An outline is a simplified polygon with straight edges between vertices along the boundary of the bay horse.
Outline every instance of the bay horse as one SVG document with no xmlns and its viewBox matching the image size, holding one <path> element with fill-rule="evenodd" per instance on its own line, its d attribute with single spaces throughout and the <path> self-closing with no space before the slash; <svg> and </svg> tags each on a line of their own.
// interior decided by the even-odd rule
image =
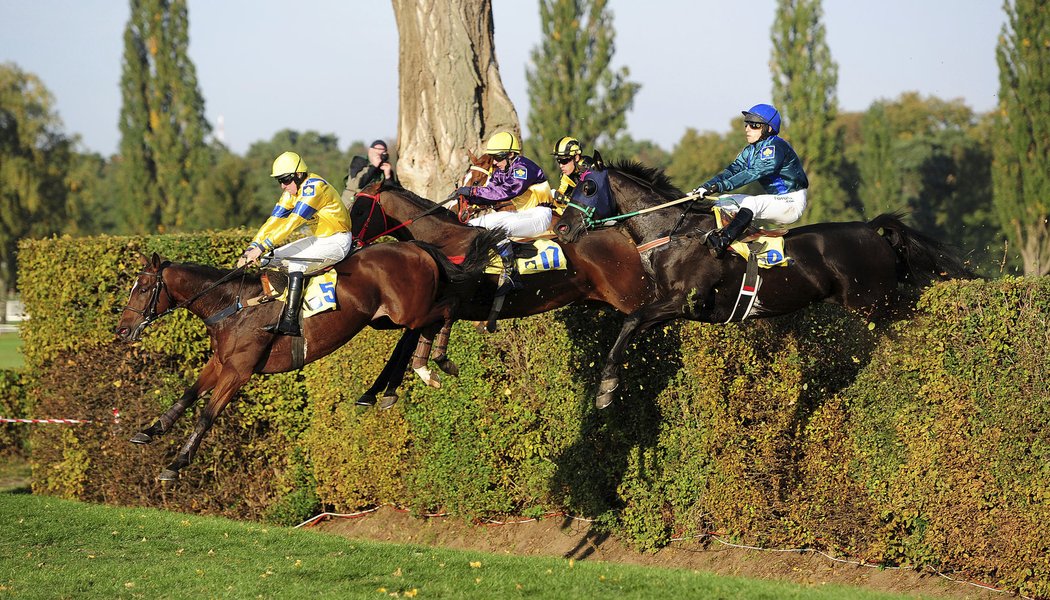
<svg viewBox="0 0 1050 600">
<path fill-rule="evenodd" d="M 619 383 L 623 352 L 634 335 L 660 323 L 680 318 L 712 323 L 771 317 L 797 311 L 812 303 L 827 302 L 874 316 L 885 314 L 898 300 L 901 285 L 922 287 L 936 280 L 976 277 L 943 244 L 905 225 L 897 214 L 882 214 L 867 222 L 843 222 L 808 225 L 789 230 L 784 237 L 784 254 L 792 264 L 763 269 L 753 304 L 746 311 L 738 309 L 747 263 L 733 252 L 722 259 L 715 258 L 705 245 L 706 235 L 715 229 L 714 200 L 695 201 L 635 214 L 680 200 L 685 196 L 662 172 L 628 160 L 583 176 L 594 184 L 578 186 L 556 229 L 559 240 L 569 243 L 588 238 L 588 225 L 619 218 L 623 228 L 641 248 L 652 247 L 644 252 L 643 261 L 655 277 L 658 300 L 629 316 L 606 359 L 596 402 L 600 409 L 610 404 Z"/>
<path fill-rule="evenodd" d="M 540 313 L 578 302 L 606 305 L 629 315 L 652 300 L 654 288 L 651 279 L 643 269 L 636 247 L 622 232 L 610 230 L 596 233 L 576 243 L 561 245 L 568 269 L 548 271 L 524 277 L 525 289 L 508 293 L 498 319 L 518 318 Z M 362 190 L 350 206 L 351 230 L 357 242 L 368 244 L 386 235 L 399 240 L 420 240 L 431 243 L 451 257 L 461 256 L 475 238 L 487 230 L 465 224 L 453 212 L 390 181 L 385 181 Z M 432 360 L 443 370 L 455 375 L 459 368 L 447 358 L 446 349 L 452 320 L 448 320 L 435 338 L 421 337 L 415 353 L 413 369 L 426 364 L 432 345 L 436 353 Z M 473 300 L 459 302 L 454 318 L 475 321 L 488 319 L 498 276 L 490 275 Z M 386 384 L 385 408 L 396 399 L 396 386 L 401 379 L 385 380 L 379 379 L 359 402 L 367 405 L 375 402 L 374 393 Z M 384 372 L 395 378 L 404 373 L 404 365 L 399 369 L 392 365 L 399 353 L 396 348 Z"/>
<path fill-rule="evenodd" d="M 180 470 L 189 464 L 216 418 L 254 373 L 270 374 L 295 370 L 336 350 L 369 324 L 380 329 L 389 324 L 415 329 L 446 319 L 456 300 L 456 286 L 464 286 L 467 291 L 483 272 L 497 243 L 505 237 L 495 230 L 478 236 L 466 251 L 463 264 L 455 265 L 431 245 L 416 243 L 383 244 L 357 251 L 333 267 L 338 276 L 334 292 L 339 309 L 321 312 L 304 320 L 301 356 L 293 360 L 293 343 L 300 339 L 268 332 L 263 327 L 276 322 L 284 303 L 274 301 L 245 308 L 240 300 L 263 294 L 261 278 L 238 269 L 227 270 L 191 263 L 171 263 L 154 253 L 152 258 L 141 257 L 142 265 L 114 332 L 123 340 L 137 341 L 148 324 L 179 308 L 185 308 L 204 321 L 214 350 L 196 380 L 169 409 L 148 427 L 133 435 L 131 442 L 145 445 L 168 431 L 176 420 L 205 393 L 212 392 L 189 438 L 158 479 L 163 481 L 176 479 Z"/>
</svg>

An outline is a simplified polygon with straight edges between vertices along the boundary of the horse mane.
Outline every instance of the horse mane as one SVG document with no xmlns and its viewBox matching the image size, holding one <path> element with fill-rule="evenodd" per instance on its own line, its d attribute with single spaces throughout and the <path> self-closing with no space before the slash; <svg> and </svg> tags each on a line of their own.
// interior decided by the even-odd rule
<svg viewBox="0 0 1050 600">
<path fill-rule="evenodd" d="M 637 161 L 629 160 L 619 160 L 607 167 L 611 171 L 616 172 L 648 188 L 658 195 L 668 200 L 674 200 L 683 197 L 684 193 L 672 183 L 670 179 L 662 169 L 646 166 Z"/>
<path fill-rule="evenodd" d="M 433 210 L 437 203 L 431 200 L 422 197 L 393 180 L 384 180 L 377 191 L 390 191 L 398 193 L 407 200 L 421 210 Z M 442 208 L 431 214 L 445 213 L 451 218 L 456 219 L 455 215 L 449 209 Z"/>
</svg>

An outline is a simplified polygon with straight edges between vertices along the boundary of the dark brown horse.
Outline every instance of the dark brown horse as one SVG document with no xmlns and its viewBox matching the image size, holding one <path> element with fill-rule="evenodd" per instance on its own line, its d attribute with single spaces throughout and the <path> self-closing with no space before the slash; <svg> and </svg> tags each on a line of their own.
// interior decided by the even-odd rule
<svg viewBox="0 0 1050 600">
<path fill-rule="evenodd" d="M 525 289 L 509 293 L 499 315 L 500 319 L 525 317 L 578 302 L 586 302 L 607 305 L 625 314 L 632 313 L 652 300 L 653 288 L 651 279 L 644 271 L 635 245 L 621 232 L 611 230 L 590 235 L 578 243 L 561 245 L 568 269 L 549 271 L 524 277 Z M 388 181 L 379 186 L 374 186 L 360 192 L 349 209 L 355 240 L 368 243 L 387 235 L 400 240 L 422 240 L 433 244 L 452 257 L 462 256 L 473 240 L 486 230 L 466 225 L 452 212 Z M 486 284 L 478 287 L 479 294 L 470 302 L 460 302 L 454 318 L 476 321 L 487 320 L 496 288 L 497 275 L 490 275 Z M 444 370 L 453 373 L 457 370 L 444 353 L 451 320 L 436 337 L 434 361 Z M 416 353 L 415 369 L 419 360 L 426 361 L 430 351 L 430 341 L 424 336 Z M 369 392 L 374 392 L 388 382 L 378 381 Z M 393 377 L 404 371 L 393 367 L 388 370 Z M 388 384 L 387 398 L 396 398 Z M 366 394 L 361 403 L 375 401 Z"/>
<path fill-rule="evenodd" d="M 973 278 L 973 274 L 942 244 L 905 225 L 897 215 L 882 214 L 868 222 L 826 223 L 795 228 L 786 233 L 784 252 L 792 264 L 760 270 L 761 278 L 752 303 L 741 305 L 746 262 L 734 253 L 717 260 L 704 245 L 706 234 L 716 228 L 711 200 L 679 204 L 625 218 L 623 228 L 639 246 L 666 239 L 666 243 L 646 251 L 643 260 L 651 266 L 656 278 L 659 299 L 628 318 L 605 362 L 597 405 L 607 407 L 618 384 L 624 349 L 635 334 L 658 324 L 680 318 L 714 323 L 769 317 L 795 312 L 815 302 L 828 302 L 869 314 L 886 310 L 897 302 L 901 285 L 923 286 L 933 281 L 954 278 Z M 682 198 L 684 194 L 673 186 L 662 172 L 629 162 L 587 174 L 577 189 L 556 230 L 560 239 L 567 242 L 583 240 L 589 225 L 650 209 Z"/>
<path fill-rule="evenodd" d="M 457 266 L 430 245 L 413 243 L 384 244 L 358 251 L 334 266 L 338 276 L 334 291 L 339 309 L 316 314 L 303 322 L 303 338 L 276 335 L 263 328 L 277 321 L 284 303 L 273 302 L 242 308 L 241 299 L 262 295 L 261 277 L 202 265 L 171 263 L 154 254 L 151 259 L 142 258 L 143 266 L 132 287 L 129 300 L 120 317 L 115 333 L 125 340 L 136 341 L 147 324 L 179 308 L 185 308 L 206 322 L 213 352 L 194 384 L 187 388 L 178 401 L 149 426 L 131 438 L 133 443 L 145 444 L 168 431 L 174 422 L 204 393 L 213 392 L 189 438 L 172 463 L 160 474 L 160 480 L 174 480 L 179 470 L 188 465 L 215 419 L 254 373 L 277 373 L 293 370 L 333 352 L 368 325 L 381 327 L 390 322 L 413 330 L 446 320 L 455 306 L 457 285 L 469 289 L 483 272 L 496 242 L 504 238 L 501 232 L 488 232 L 467 249 L 465 263 Z M 292 359 L 296 339 L 306 343 L 298 360 Z"/>
</svg>

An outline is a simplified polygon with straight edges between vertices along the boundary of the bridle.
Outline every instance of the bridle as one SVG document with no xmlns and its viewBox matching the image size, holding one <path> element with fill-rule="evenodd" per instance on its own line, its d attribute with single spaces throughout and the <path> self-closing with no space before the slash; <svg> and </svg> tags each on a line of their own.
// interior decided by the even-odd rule
<svg viewBox="0 0 1050 600">
<path fill-rule="evenodd" d="M 362 197 L 370 199 L 372 203 L 367 217 L 358 232 L 353 235 L 354 240 L 353 244 L 357 249 L 368 245 L 376 240 L 402 228 L 408 227 L 417 220 L 445 208 L 440 204 L 436 204 L 431 208 L 425 209 L 419 214 L 392 227 L 389 226 L 389 220 L 381 203 L 379 190 L 374 195 L 362 191 L 355 194 L 355 200 Z M 377 214 L 382 216 L 384 231 L 364 240 L 364 234 L 368 231 L 371 221 Z"/>
<path fill-rule="evenodd" d="M 203 296 L 239 273 L 243 274 L 246 265 L 234 269 L 180 304 L 176 302 L 163 278 L 163 270 L 172 263 L 164 261 L 155 272 L 142 270 L 137 273 L 139 277 L 153 277 L 156 281 L 148 301 L 143 309 L 134 308 L 130 303 L 138 287 L 137 281 L 129 296 L 129 302 L 123 310 L 132 312 L 142 316 L 142 322 L 135 326 L 127 336 L 134 341 L 149 324 L 178 309 L 188 307 Z M 168 301 L 168 308 L 158 313 L 157 308 L 162 290 Z M 240 305 L 239 299 L 234 305 Z M 206 319 L 206 324 L 213 319 Z"/>
</svg>

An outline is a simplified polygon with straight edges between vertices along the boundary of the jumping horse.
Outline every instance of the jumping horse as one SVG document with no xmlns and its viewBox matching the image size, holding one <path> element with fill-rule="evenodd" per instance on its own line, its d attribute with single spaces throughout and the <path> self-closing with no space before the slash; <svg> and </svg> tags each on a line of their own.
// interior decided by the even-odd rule
<svg viewBox="0 0 1050 600">
<path fill-rule="evenodd" d="M 562 244 L 561 248 L 567 269 L 542 272 L 524 277 L 525 289 L 509 292 L 499 315 L 500 319 L 525 317 L 579 302 L 607 305 L 625 314 L 632 313 L 653 299 L 652 280 L 643 269 L 636 247 L 623 233 L 611 230 L 590 235 L 578 243 Z M 365 245 L 387 235 L 400 240 L 421 240 L 433 244 L 452 257 L 461 256 L 474 238 L 486 230 L 464 224 L 453 212 L 391 182 L 387 181 L 362 190 L 349 208 L 354 239 Z M 459 369 L 447 357 L 446 351 L 452 320 L 448 320 L 435 337 L 421 336 L 413 360 L 414 370 L 427 363 L 432 347 L 435 352 L 433 359 L 442 370 L 454 375 Z M 454 318 L 481 322 L 488 318 L 498 276 L 490 275 L 486 284 L 478 287 L 479 294 L 472 300 L 459 302 Z M 396 399 L 396 387 L 404 370 L 404 364 L 398 369 L 394 363 L 398 358 L 405 360 L 405 348 L 399 341 L 400 351 L 396 349 L 384 370 L 391 378 L 378 380 L 359 402 L 367 405 L 375 401 L 374 393 L 386 386 L 383 407 L 390 406 Z"/>
<path fill-rule="evenodd" d="M 705 245 L 706 236 L 717 227 L 713 211 L 714 199 L 679 203 L 685 194 L 673 186 L 663 172 L 630 161 L 585 174 L 555 230 L 560 240 L 570 244 L 590 237 L 589 226 L 619 223 L 643 251 L 643 262 L 655 278 L 658 300 L 627 317 L 603 368 L 596 404 L 600 409 L 609 405 L 619 384 L 623 352 L 634 335 L 658 324 L 680 318 L 712 323 L 777 316 L 797 311 L 812 303 L 828 302 L 875 317 L 884 314 L 900 300 L 900 286 L 922 287 L 936 280 L 975 277 L 943 244 L 905 225 L 898 214 L 882 214 L 867 222 L 844 222 L 813 224 L 789 230 L 784 237 L 784 254 L 790 264 L 761 269 L 760 284 L 749 289 L 744 284 L 747 263 L 734 253 L 717 260 Z M 742 293 L 755 295 L 747 310 L 740 310 Z"/>
<path fill-rule="evenodd" d="M 416 243 L 383 244 L 356 252 L 333 267 L 337 274 L 335 293 L 338 309 L 319 313 L 303 320 L 303 339 L 305 346 L 293 360 L 295 338 L 267 332 L 264 327 L 277 321 L 284 303 L 272 302 L 246 307 L 241 298 L 254 298 L 263 295 L 261 276 L 189 263 L 171 263 L 155 254 L 149 259 L 142 257 L 143 265 L 135 280 L 115 330 L 120 339 L 137 341 L 147 325 L 179 308 L 185 308 L 204 321 L 214 350 L 195 382 L 156 421 L 133 436 L 131 442 L 146 445 L 169 430 L 175 421 L 203 395 L 211 390 L 211 397 L 199 415 L 195 428 L 174 459 L 160 475 L 159 480 L 172 480 L 190 463 L 213 422 L 254 373 L 270 374 L 295 370 L 336 350 L 369 324 L 380 329 L 391 323 L 414 330 L 446 319 L 454 308 L 458 293 L 468 294 L 485 269 L 496 244 L 505 237 L 495 230 L 478 236 L 466 250 L 463 264 L 455 265 L 431 245 Z"/>
</svg>

